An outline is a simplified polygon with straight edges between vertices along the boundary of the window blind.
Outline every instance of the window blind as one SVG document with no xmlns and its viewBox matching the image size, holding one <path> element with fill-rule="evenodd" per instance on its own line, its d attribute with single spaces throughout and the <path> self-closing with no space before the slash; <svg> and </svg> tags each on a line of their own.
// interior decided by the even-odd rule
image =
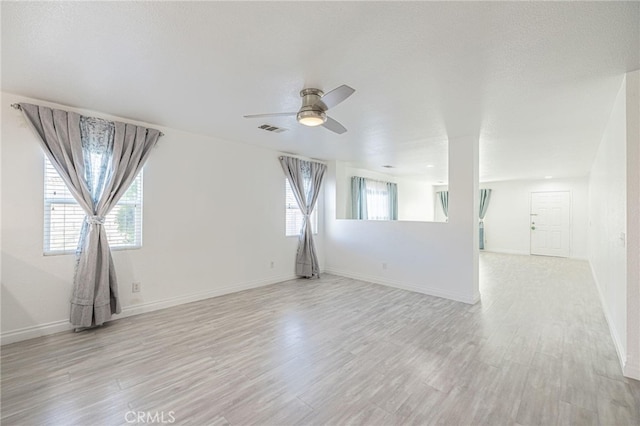
<svg viewBox="0 0 640 426">
<path fill-rule="evenodd" d="M 75 252 L 78 244 L 79 237 L 85 218 L 85 214 L 73 197 L 62 179 L 49 160 L 45 157 L 44 190 L 44 254 L 59 254 Z M 142 246 L 142 172 L 140 172 L 127 191 L 106 217 L 104 226 L 111 248 L 138 248 Z"/>
<path fill-rule="evenodd" d="M 285 178 L 285 207 L 286 217 L 285 226 L 286 236 L 299 236 L 304 216 L 300 210 L 289 182 L 287 178 Z M 311 226 L 313 234 L 317 234 L 318 225 L 317 204 L 316 207 L 311 215 Z"/>
</svg>

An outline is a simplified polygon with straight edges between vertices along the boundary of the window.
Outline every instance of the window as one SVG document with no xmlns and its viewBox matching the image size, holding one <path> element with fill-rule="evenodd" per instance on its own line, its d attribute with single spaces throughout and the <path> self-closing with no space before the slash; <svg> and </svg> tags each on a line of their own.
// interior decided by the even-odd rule
<svg viewBox="0 0 640 426">
<path fill-rule="evenodd" d="M 85 219 L 85 214 L 73 197 L 62 179 L 49 160 L 45 157 L 44 208 L 44 254 L 56 254 L 73 253 L 77 248 L 80 232 Z M 111 248 L 140 248 L 142 244 L 142 172 L 140 172 L 127 191 L 106 217 L 104 225 Z"/>
<path fill-rule="evenodd" d="M 369 220 L 391 220 L 390 197 L 389 185 L 385 182 L 382 182 L 369 179 L 366 180 L 367 202 L 367 211 Z"/>
<path fill-rule="evenodd" d="M 298 236 L 302 227 L 303 215 L 299 208 L 290 184 L 287 178 L 285 178 L 285 205 L 286 219 L 285 228 L 286 236 Z M 318 229 L 317 205 L 311 215 L 311 228 L 313 233 L 316 234 Z M 305 187 L 307 183 L 305 182 Z"/>
<path fill-rule="evenodd" d="M 351 180 L 352 184 L 353 217 L 362 220 L 398 220 L 398 195 L 396 183 L 378 181 L 371 179 L 353 176 Z"/>
</svg>

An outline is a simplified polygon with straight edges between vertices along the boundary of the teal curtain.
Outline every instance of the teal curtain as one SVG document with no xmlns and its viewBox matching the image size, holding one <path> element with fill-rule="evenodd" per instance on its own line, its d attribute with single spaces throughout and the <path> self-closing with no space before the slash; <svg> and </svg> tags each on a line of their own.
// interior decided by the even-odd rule
<svg viewBox="0 0 640 426">
<path fill-rule="evenodd" d="M 441 192 L 437 192 L 445 218 L 449 219 L 448 218 L 448 191 L 439 191 Z"/>
<path fill-rule="evenodd" d="M 492 190 L 490 189 L 481 189 L 480 192 L 479 220 L 479 247 L 482 251 L 484 248 L 484 218 L 486 214 L 490 199 Z"/>
<path fill-rule="evenodd" d="M 389 195 L 389 216 L 390 220 L 398 220 L 398 192 L 396 183 L 387 182 L 386 184 Z"/>
<path fill-rule="evenodd" d="M 484 250 L 484 223 L 483 221 L 487 211 L 491 195 L 492 189 L 481 189 L 480 191 L 479 220 L 479 248 Z M 448 219 L 448 191 L 441 191 L 437 192 L 444 214 Z"/>
<path fill-rule="evenodd" d="M 379 181 L 355 176 L 351 177 L 351 202 L 352 218 L 362 220 L 398 220 L 398 192 L 396 183 Z"/>
<path fill-rule="evenodd" d="M 351 191 L 352 195 L 351 199 L 352 203 L 352 219 L 357 219 L 364 220 L 368 219 L 367 200 L 366 179 L 361 177 L 354 176 L 351 180 Z"/>
</svg>

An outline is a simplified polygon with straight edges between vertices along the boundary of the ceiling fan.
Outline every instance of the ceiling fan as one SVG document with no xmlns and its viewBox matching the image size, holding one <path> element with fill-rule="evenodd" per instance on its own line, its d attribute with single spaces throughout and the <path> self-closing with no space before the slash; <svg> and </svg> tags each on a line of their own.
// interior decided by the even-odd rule
<svg viewBox="0 0 640 426">
<path fill-rule="evenodd" d="M 282 116 L 296 116 L 297 121 L 301 124 L 312 127 L 321 125 L 326 128 L 338 134 L 343 134 L 348 130 L 337 121 L 326 115 L 326 111 L 342 102 L 354 93 L 356 90 L 346 85 L 342 85 L 325 94 L 322 90 L 314 88 L 305 88 L 300 93 L 302 100 L 302 105 L 299 111 L 292 112 L 246 115 L 243 117 L 248 118 L 275 117 Z"/>
</svg>

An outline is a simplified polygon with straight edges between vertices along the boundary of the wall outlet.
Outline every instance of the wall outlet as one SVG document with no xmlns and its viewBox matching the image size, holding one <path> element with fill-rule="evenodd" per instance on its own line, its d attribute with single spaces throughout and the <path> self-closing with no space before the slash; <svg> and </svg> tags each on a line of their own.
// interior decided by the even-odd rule
<svg viewBox="0 0 640 426">
<path fill-rule="evenodd" d="M 137 293 L 141 291 L 141 283 L 139 282 L 133 282 L 132 285 L 132 293 Z"/>
<path fill-rule="evenodd" d="M 270 263 L 270 268 L 273 269 L 274 269 L 275 263 L 276 262 L 272 261 Z"/>
<path fill-rule="evenodd" d="M 383 270 L 387 270 L 387 263 L 385 262 L 386 263 L 382 263 L 382 268 Z"/>
</svg>

